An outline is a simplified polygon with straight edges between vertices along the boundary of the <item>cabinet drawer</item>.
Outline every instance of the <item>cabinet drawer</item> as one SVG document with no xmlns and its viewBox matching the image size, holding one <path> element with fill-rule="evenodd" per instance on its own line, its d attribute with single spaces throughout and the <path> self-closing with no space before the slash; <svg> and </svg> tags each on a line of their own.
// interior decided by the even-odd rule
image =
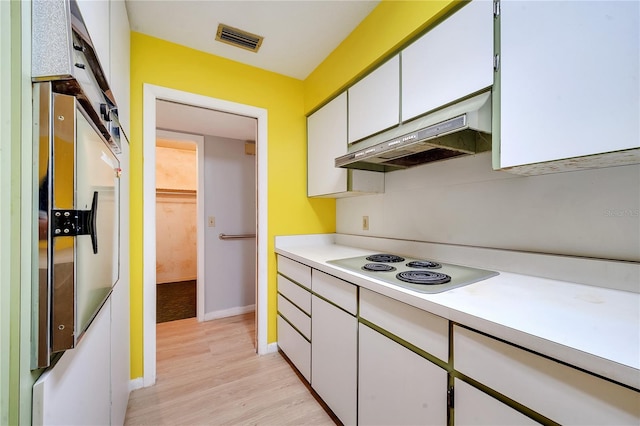
<svg viewBox="0 0 640 426">
<path fill-rule="evenodd" d="M 311 340 L 311 318 L 305 313 L 290 302 L 281 295 L 278 295 L 278 313 L 285 318 L 300 332 L 309 340 Z"/>
<path fill-rule="evenodd" d="M 311 344 L 279 315 L 277 316 L 278 337 L 278 346 L 287 356 L 300 372 L 305 379 L 310 383 L 311 359 Z"/>
<path fill-rule="evenodd" d="M 277 268 L 279 273 L 285 276 L 291 280 L 309 289 L 311 288 L 311 269 L 310 267 L 280 255 L 277 256 L 278 262 Z"/>
<path fill-rule="evenodd" d="M 299 285 L 292 282 L 287 278 L 279 274 L 277 277 L 278 288 L 278 292 L 283 295 L 307 314 L 311 314 L 311 293 Z"/>
<path fill-rule="evenodd" d="M 443 361 L 448 362 L 448 321 L 443 318 L 363 288 L 360 291 L 360 317 L 393 334 Z"/>
<path fill-rule="evenodd" d="M 637 425 L 640 421 L 640 392 L 631 390 L 535 354 L 459 326 L 454 326 L 454 369 L 466 375 L 560 424 L 620 425 L 627 424 Z"/>
<path fill-rule="evenodd" d="M 357 286 L 317 270 L 313 270 L 313 275 L 312 288 L 313 292 L 321 296 L 355 316 L 357 313 Z"/>
</svg>

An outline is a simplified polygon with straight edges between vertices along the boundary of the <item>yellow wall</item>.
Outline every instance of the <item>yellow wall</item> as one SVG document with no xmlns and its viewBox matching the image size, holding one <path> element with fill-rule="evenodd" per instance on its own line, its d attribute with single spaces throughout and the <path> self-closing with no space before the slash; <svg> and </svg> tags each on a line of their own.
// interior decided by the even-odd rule
<svg viewBox="0 0 640 426">
<path fill-rule="evenodd" d="M 309 113 L 351 84 L 395 53 L 456 7 L 460 6 L 463 2 L 452 0 L 437 0 L 407 1 L 383 0 L 361 23 L 304 81 L 304 92 L 305 112 Z"/>
<path fill-rule="evenodd" d="M 306 131 L 303 96 L 303 83 L 298 80 L 262 70 L 133 32 L 131 37 L 131 263 L 131 373 L 133 378 L 143 376 L 143 266 L 144 258 L 142 245 L 143 195 L 142 119 L 143 115 L 143 82 L 263 108 L 268 111 L 268 281 L 268 342 L 276 341 L 276 290 L 275 259 L 273 244 L 274 236 L 286 234 L 325 233 L 335 231 L 335 202 L 331 200 L 311 200 L 306 197 Z"/>
<path fill-rule="evenodd" d="M 141 377 L 143 373 L 142 269 L 143 255 L 142 217 L 142 84 L 148 83 L 264 108 L 268 110 L 268 206 L 268 301 L 268 342 L 276 342 L 276 282 L 273 237 L 279 235 L 335 232 L 335 202 L 331 200 L 311 200 L 306 197 L 306 128 L 305 115 L 318 107 L 379 64 L 460 4 L 458 0 L 440 0 L 406 1 L 384 0 L 372 12 L 310 75 L 304 82 L 200 52 L 134 32 L 131 38 L 131 310 L 131 353 L 132 378 Z"/>
</svg>

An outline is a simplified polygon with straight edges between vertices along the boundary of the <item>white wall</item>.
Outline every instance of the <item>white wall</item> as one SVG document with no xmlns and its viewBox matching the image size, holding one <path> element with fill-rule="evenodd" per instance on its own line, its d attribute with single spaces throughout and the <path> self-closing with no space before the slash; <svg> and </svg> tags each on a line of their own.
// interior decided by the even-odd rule
<svg viewBox="0 0 640 426">
<path fill-rule="evenodd" d="M 255 155 L 245 155 L 244 141 L 217 137 L 207 136 L 204 143 L 205 181 L 204 201 L 205 205 L 205 224 L 209 216 L 215 216 L 215 227 L 205 227 L 205 312 L 206 317 L 211 317 L 211 313 L 233 310 L 255 304 L 256 280 L 256 239 L 230 241 L 219 240 L 219 234 L 252 234 L 256 232 L 256 196 Z"/>
<path fill-rule="evenodd" d="M 640 166 L 634 165 L 529 177 L 523 177 L 491 170 L 491 153 L 484 153 L 385 174 L 385 194 L 339 199 L 337 203 L 337 232 L 341 233 L 514 250 L 621 260 L 640 261 Z M 362 215 L 369 215 L 369 231 L 362 231 Z"/>
</svg>

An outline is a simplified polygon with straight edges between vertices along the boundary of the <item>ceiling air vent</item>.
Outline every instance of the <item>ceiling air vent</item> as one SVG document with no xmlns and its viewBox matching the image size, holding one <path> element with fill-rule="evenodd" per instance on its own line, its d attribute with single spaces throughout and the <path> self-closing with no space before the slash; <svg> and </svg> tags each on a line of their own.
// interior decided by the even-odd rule
<svg viewBox="0 0 640 426">
<path fill-rule="evenodd" d="M 248 50 L 255 52 L 257 52 L 261 45 L 263 40 L 263 37 L 223 24 L 219 24 L 216 36 L 216 40 L 225 43 Z"/>
</svg>

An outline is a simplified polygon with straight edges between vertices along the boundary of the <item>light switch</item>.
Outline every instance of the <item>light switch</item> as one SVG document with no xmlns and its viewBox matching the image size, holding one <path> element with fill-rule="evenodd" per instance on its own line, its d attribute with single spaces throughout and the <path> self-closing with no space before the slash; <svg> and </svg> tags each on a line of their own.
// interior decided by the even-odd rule
<svg viewBox="0 0 640 426">
<path fill-rule="evenodd" d="M 208 219 L 208 227 L 215 227 L 215 217 L 213 216 L 209 216 Z"/>
</svg>

